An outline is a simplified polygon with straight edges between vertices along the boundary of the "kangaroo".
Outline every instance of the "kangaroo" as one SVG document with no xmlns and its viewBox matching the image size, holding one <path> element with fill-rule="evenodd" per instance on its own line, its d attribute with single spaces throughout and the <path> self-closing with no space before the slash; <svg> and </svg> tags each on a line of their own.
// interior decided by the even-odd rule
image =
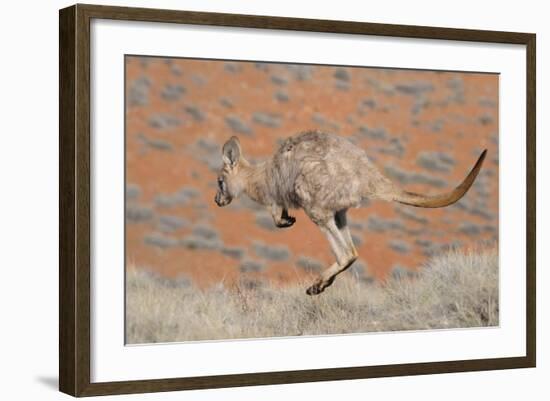
<svg viewBox="0 0 550 401">
<path fill-rule="evenodd" d="M 393 201 L 412 206 L 427 208 L 438 208 L 453 204 L 464 196 L 478 175 L 486 155 L 486 149 L 482 152 L 474 166 L 464 180 L 453 190 L 444 194 L 428 195 L 411 192 L 401 189 L 381 173 L 369 160 L 365 151 L 343 137 L 317 131 L 307 131 L 285 139 L 271 158 L 256 165 L 249 163 L 244 156 L 238 138 L 233 136 L 224 145 L 222 151 L 223 165 L 217 178 L 218 189 L 215 198 L 216 204 L 221 207 L 228 205 L 243 192 L 256 202 L 266 207 L 271 214 L 275 225 L 280 228 L 291 227 L 297 220 L 287 212 L 291 209 L 302 209 L 327 237 L 336 261 L 322 273 L 306 291 L 307 295 L 318 295 L 332 284 L 336 276 L 351 266 L 358 256 L 347 223 L 346 213 L 349 208 L 358 207 L 365 198 Z"/>
</svg>

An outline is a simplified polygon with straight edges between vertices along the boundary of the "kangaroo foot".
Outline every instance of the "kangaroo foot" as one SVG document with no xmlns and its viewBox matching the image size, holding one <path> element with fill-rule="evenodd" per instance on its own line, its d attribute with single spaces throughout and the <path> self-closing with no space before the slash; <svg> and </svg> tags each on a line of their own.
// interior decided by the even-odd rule
<svg viewBox="0 0 550 401">
<path fill-rule="evenodd" d="M 311 296 L 312 295 L 317 295 L 321 293 L 334 282 L 335 276 L 333 276 L 327 280 L 319 279 L 312 285 L 306 290 L 306 294 Z"/>
</svg>

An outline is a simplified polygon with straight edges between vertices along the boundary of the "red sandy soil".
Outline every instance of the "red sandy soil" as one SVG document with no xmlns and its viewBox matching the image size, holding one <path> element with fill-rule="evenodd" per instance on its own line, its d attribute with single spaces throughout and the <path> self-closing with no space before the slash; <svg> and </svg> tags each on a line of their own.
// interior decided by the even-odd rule
<svg viewBox="0 0 550 401">
<path fill-rule="evenodd" d="M 433 254 L 454 243 L 467 247 L 486 241 L 498 241 L 498 75 L 490 74 L 316 66 L 302 68 L 282 64 L 126 57 L 126 152 L 127 210 L 146 210 L 146 216 L 141 219 L 126 218 L 126 265 L 149 269 L 169 277 L 185 276 L 201 286 L 222 282 L 227 284 L 244 277 L 250 280 L 267 280 L 282 284 L 303 279 L 311 275 L 296 263 L 300 256 L 306 256 L 327 265 L 333 261 L 327 240 L 302 211 L 291 211 L 298 221 L 290 229 L 269 229 L 256 223 L 258 212 L 239 199 L 227 208 L 218 208 L 214 202 L 217 172 L 210 166 L 221 163 L 221 146 L 232 135 L 238 135 L 247 159 L 259 160 L 269 157 L 277 147 L 277 140 L 305 130 L 320 129 L 354 139 L 382 171 L 388 168 L 444 181 L 444 187 L 422 183 L 401 183 L 408 190 L 431 193 L 448 190 L 463 179 L 483 148 L 489 152 L 477 183 L 459 204 L 441 209 L 421 209 L 374 201 L 363 208 L 349 210 L 348 221 L 363 224 L 351 232 L 360 240 L 358 247 L 364 277 L 383 278 L 399 266 L 414 271 Z M 209 226 L 217 236 L 215 249 L 190 249 L 180 243 L 198 226 Z M 424 152 L 440 152 L 454 161 L 443 171 L 423 167 L 417 158 Z M 287 257 L 274 261 L 257 254 L 254 244 L 258 241 L 272 247 L 282 246 L 288 249 Z M 195 189 L 197 196 L 167 205 L 159 201 L 159 195 L 172 199 L 182 188 Z M 174 216 L 187 220 L 183 227 L 163 231 L 159 223 L 163 216 Z M 377 232 L 368 218 L 394 219 L 400 226 Z M 226 121 L 227 116 L 235 116 L 253 132 L 248 135 L 234 131 Z M 254 120 L 254 113 L 268 113 L 277 117 L 274 126 L 267 126 Z M 264 263 L 260 271 L 243 273 L 240 267 L 247 259 Z M 238 260 L 222 253 L 224 247 L 241 247 L 244 255 Z M 361 126 L 384 131 L 382 135 L 357 135 Z M 169 240 L 162 247 L 145 240 L 150 235 Z M 401 240 L 407 249 L 398 251 L 389 246 L 391 240 Z M 398 213 L 400 209 L 425 222 L 420 222 Z M 171 94 L 166 89 L 167 85 L 182 87 Z M 199 144 L 201 140 L 213 147 L 209 151 Z M 230 99 L 231 106 L 224 104 L 222 99 Z"/>
</svg>

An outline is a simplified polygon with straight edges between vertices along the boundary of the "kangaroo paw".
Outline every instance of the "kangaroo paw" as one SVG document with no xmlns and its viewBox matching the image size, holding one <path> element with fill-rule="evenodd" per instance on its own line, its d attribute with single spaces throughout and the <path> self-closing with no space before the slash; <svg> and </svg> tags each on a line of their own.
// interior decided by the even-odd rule
<svg viewBox="0 0 550 401">
<path fill-rule="evenodd" d="M 276 224 L 276 226 L 280 228 L 284 228 L 292 226 L 295 223 L 296 219 L 292 216 L 286 216 L 285 218 L 281 218 Z"/>
</svg>

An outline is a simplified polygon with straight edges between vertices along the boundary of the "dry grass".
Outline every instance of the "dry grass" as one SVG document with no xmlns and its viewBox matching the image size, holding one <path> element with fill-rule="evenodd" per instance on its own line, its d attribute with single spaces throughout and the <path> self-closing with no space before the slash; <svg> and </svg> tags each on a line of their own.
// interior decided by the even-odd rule
<svg viewBox="0 0 550 401">
<path fill-rule="evenodd" d="M 129 269 L 127 276 L 127 343 L 173 342 L 178 341 L 331 334 L 366 332 L 494 326 L 499 324 L 498 301 L 498 254 L 496 249 L 487 249 L 479 252 L 453 250 L 430 259 L 416 277 L 392 277 L 385 283 L 365 283 L 355 279 L 349 272 L 342 274 L 328 290 L 319 296 L 310 297 L 305 294 L 306 283 L 284 288 L 261 286 L 254 288 L 244 285 L 237 285 L 230 288 L 220 285 L 201 291 L 184 280 L 176 281 L 164 279 L 142 270 Z"/>
</svg>

